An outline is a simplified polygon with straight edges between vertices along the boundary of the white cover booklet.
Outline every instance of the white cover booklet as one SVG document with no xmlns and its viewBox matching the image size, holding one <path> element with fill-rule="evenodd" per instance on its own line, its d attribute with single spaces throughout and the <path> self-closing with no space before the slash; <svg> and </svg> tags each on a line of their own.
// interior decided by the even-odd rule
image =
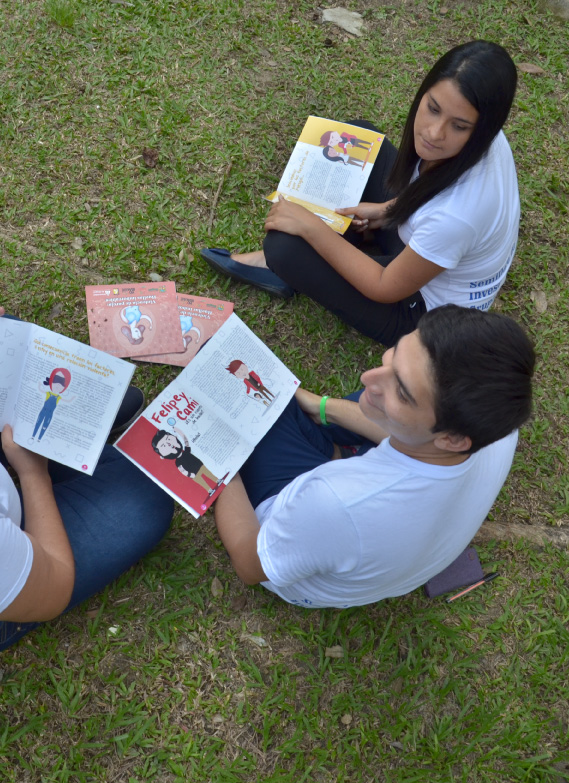
<svg viewBox="0 0 569 783">
<path fill-rule="evenodd" d="M 12 428 L 15 442 L 31 451 L 90 475 L 94 470 L 134 371 L 134 365 L 37 325 L 0 317 L 0 430 L 8 423 Z"/>
</svg>

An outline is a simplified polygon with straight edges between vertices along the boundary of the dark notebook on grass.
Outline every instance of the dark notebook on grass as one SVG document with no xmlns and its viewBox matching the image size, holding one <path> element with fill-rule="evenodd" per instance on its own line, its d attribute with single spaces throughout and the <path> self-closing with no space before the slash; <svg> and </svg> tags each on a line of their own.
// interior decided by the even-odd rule
<svg viewBox="0 0 569 783">
<path fill-rule="evenodd" d="M 448 567 L 431 579 L 424 585 L 424 589 L 427 596 L 433 598 L 448 592 L 460 589 L 466 587 L 479 581 L 483 578 L 483 573 L 476 549 L 472 546 L 468 546 L 456 560 L 451 563 Z"/>
</svg>

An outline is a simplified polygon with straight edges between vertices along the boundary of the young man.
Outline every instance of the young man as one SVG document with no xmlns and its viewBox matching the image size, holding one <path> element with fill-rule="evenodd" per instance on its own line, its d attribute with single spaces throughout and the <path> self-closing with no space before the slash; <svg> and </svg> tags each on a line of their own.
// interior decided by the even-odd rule
<svg viewBox="0 0 569 783">
<path fill-rule="evenodd" d="M 365 604 L 412 591 L 448 566 L 466 547 L 486 517 L 508 474 L 517 442 L 517 431 L 531 411 L 531 381 L 535 359 L 532 345 L 518 324 L 503 315 L 448 305 L 423 314 L 417 329 L 384 353 L 382 366 L 363 373 L 364 390 L 350 399 L 327 399 L 301 390 L 217 501 L 215 513 L 218 530 L 238 575 L 248 584 L 261 583 L 290 603 L 311 607 L 345 607 Z M 360 446 L 354 457 L 335 461 L 341 446 Z"/>
</svg>

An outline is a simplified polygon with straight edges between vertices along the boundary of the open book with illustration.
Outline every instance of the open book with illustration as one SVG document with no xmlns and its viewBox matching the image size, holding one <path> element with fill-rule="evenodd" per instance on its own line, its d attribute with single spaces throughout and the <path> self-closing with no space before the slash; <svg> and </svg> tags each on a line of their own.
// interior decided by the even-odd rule
<svg viewBox="0 0 569 783">
<path fill-rule="evenodd" d="M 0 431 L 6 423 L 12 427 L 15 442 L 31 451 L 90 475 L 94 470 L 134 371 L 134 365 L 39 326 L 0 317 L 0 362 L 2 369 L 0 392 Z"/>
<path fill-rule="evenodd" d="M 266 197 L 271 201 L 276 201 L 279 194 L 296 203 L 300 204 L 321 218 L 337 232 L 343 234 L 350 224 L 351 218 L 336 214 L 335 209 L 356 206 L 359 202 L 384 138 L 383 134 L 356 126 L 310 115 L 307 121 L 285 169 L 276 191 Z"/>
<path fill-rule="evenodd" d="M 156 398 L 115 444 L 118 449 L 171 495 L 197 518 L 207 509 L 249 456 L 254 447 L 276 421 L 294 394 L 300 382 L 236 315 L 232 314 L 185 369 Z"/>
</svg>

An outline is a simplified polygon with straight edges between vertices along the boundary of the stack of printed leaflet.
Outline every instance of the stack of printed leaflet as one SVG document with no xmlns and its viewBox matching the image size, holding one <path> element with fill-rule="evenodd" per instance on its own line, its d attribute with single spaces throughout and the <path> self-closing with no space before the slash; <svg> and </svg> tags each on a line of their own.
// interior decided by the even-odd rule
<svg viewBox="0 0 569 783">
<path fill-rule="evenodd" d="M 176 292 L 175 282 L 124 283 L 108 285 L 89 286 L 85 287 L 90 340 L 92 346 L 115 356 L 185 367 L 233 312 L 233 304 L 229 302 Z"/>
</svg>

